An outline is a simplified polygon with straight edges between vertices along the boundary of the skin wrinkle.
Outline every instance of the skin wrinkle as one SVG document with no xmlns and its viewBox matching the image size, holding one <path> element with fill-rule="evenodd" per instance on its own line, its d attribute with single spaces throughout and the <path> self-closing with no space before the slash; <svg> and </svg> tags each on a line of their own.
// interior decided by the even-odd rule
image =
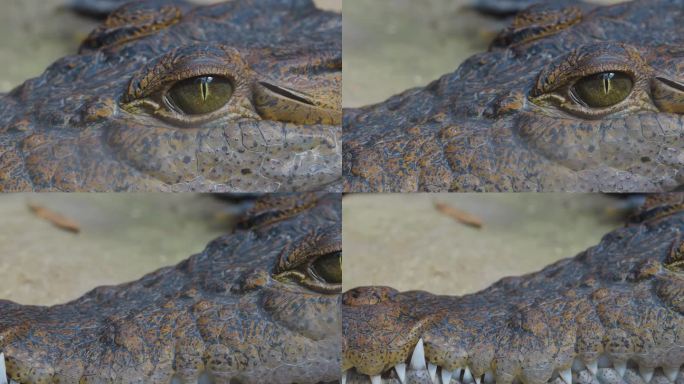
<svg viewBox="0 0 684 384">
<path fill-rule="evenodd" d="M 156 1 L 130 4 L 110 16 L 109 25 L 93 32 L 79 54 L 63 58 L 48 68 L 42 76 L 28 81 L 0 99 L 1 152 L 5 155 L 6 168 L 15 174 L 24 171 L 29 176 L 30 184 L 0 170 L 0 191 L 38 190 L 133 191 L 301 191 L 321 189 L 339 192 L 341 157 L 341 15 L 317 10 L 311 1 L 257 0 L 240 0 L 196 8 L 178 5 L 183 18 L 160 16 Z M 213 75 L 228 75 L 238 85 L 224 107 L 201 116 L 190 117 L 168 112 L 160 113 L 166 106 L 160 100 L 176 81 L 208 73 Z M 282 88 L 312 98 L 305 103 L 298 99 L 266 92 L 261 84 Z M 30 151 L 25 143 L 38 137 L 43 140 L 42 146 Z M 19 131 L 6 129 L 23 121 L 25 129 Z M 62 175 L 69 177 L 57 181 L 51 177 Z M 57 159 L 53 148 L 65 157 Z M 243 148 L 235 139 L 245 140 Z"/>
<path fill-rule="evenodd" d="M 503 39 L 488 52 L 476 55 L 465 61 L 458 70 L 421 89 L 410 90 L 376 105 L 345 110 L 343 143 L 345 192 L 480 191 L 557 191 L 654 192 L 674 189 L 684 182 L 681 165 L 655 156 L 660 153 L 681 151 L 684 132 L 680 115 L 673 113 L 678 108 L 679 90 L 662 87 L 662 101 L 652 96 L 651 87 L 657 76 L 678 82 L 674 68 L 681 66 L 682 54 L 672 49 L 681 43 L 678 19 L 682 8 L 679 1 L 652 2 L 644 0 L 601 7 L 565 1 L 531 7 L 517 16 L 518 39 L 514 45 L 503 44 L 511 30 L 502 32 Z M 632 75 L 632 90 L 625 99 L 610 107 L 592 108 L 580 105 L 569 96 L 569 89 L 582 77 L 610 71 Z M 431 180 L 430 185 L 420 182 L 416 185 L 401 182 L 408 172 L 407 166 L 397 159 L 420 159 L 422 164 L 420 180 Z M 437 153 L 409 147 L 401 151 L 409 141 L 434 135 L 440 138 Z M 560 24 L 552 28 L 542 27 L 545 23 L 562 21 L 569 5 L 582 14 L 581 21 Z M 639 119 L 647 141 L 621 126 L 631 117 Z M 439 161 L 445 155 L 452 172 L 444 172 Z M 401 137 L 408 130 L 421 131 L 414 138 Z M 647 153 L 651 161 L 642 162 L 643 153 Z M 604 131 L 609 142 L 601 142 Z M 434 91 L 442 97 L 433 100 Z"/>
</svg>

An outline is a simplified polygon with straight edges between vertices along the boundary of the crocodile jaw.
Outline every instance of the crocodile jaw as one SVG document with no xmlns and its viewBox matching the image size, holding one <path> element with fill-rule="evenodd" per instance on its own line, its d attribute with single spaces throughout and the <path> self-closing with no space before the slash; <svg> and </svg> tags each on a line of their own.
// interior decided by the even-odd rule
<svg viewBox="0 0 684 384">
<path fill-rule="evenodd" d="M 560 261 L 539 272 L 521 277 L 507 278 L 478 293 L 461 297 L 438 296 L 423 292 L 399 292 L 387 287 L 362 287 L 346 292 L 343 297 L 343 370 L 350 381 L 361 375 L 369 376 L 372 383 L 395 382 L 410 375 L 427 377 L 427 381 L 407 382 L 464 382 L 510 384 L 520 382 L 528 384 L 584 382 L 615 383 L 655 383 L 662 379 L 678 383 L 684 357 L 684 278 L 681 273 L 666 268 L 667 260 L 682 247 L 680 232 L 684 230 L 684 216 L 681 212 L 617 230 L 604 237 L 601 243 L 574 258 Z"/>
</svg>

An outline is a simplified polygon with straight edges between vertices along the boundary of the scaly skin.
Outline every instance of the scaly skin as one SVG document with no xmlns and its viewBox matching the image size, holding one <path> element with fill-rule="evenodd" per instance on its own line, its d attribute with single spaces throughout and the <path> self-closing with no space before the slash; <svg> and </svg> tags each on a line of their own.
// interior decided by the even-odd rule
<svg viewBox="0 0 684 384">
<path fill-rule="evenodd" d="M 684 44 L 684 0 L 642 1 L 603 7 L 595 7 L 570 1 L 534 6 L 517 15 L 512 24 L 494 42 L 490 51 L 470 57 L 460 68 L 423 88 L 409 90 L 377 105 L 344 111 L 343 172 L 346 191 L 581 191 L 640 192 L 673 190 L 684 183 L 684 122 L 681 115 L 684 111 L 684 55 L 681 48 Z M 580 78 L 597 72 L 624 72 L 633 80 L 634 86 L 626 98 L 611 107 L 592 108 L 575 101 L 569 91 Z"/>
<path fill-rule="evenodd" d="M 229 191 L 252 192 L 340 189 L 341 159 L 341 15 L 317 10 L 310 0 L 242 0 L 191 9 L 186 5 L 157 0 L 131 3 L 116 11 L 84 41 L 79 54 L 58 60 L 39 77 L 28 81 L 0 99 L 0 191 L 36 190 L 91 191 Z M 164 101 L 170 87 L 185 79 L 208 75 L 230 79 L 235 91 L 225 105 L 213 113 L 191 116 L 172 110 Z"/>
<path fill-rule="evenodd" d="M 236 231 L 211 242 L 204 251 L 173 267 L 161 269 L 134 282 L 118 286 L 100 287 L 69 303 L 52 307 L 24 306 L 0 299 L 0 353 L 4 353 L 9 378 L 20 383 L 206 383 L 245 384 L 270 383 L 316 383 L 337 380 L 340 366 L 340 285 L 327 283 L 300 271 L 323 255 L 341 251 L 341 205 L 339 194 L 273 196 L 259 200 L 244 218 Z"/>
<path fill-rule="evenodd" d="M 382 375 L 374 383 L 399 383 L 396 365 L 408 364 L 405 383 L 430 383 L 430 369 L 426 369 L 426 360 L 436 377 L 434 383 L 440 383 L 442 373 L 454 383 L 475 381 L 502 384 L 521 382 L 529 384 L 574 382 L 600 384 L 684 383 L 684 235 L 684 196 L 667 196 L 667 202 L 651 200 L 648 208 L 631 223 L 606 235 L 598 245 L 572 258 L 559 261 L 538 272 L 519 277 L 505 278 L 481 292 L 460 297 L 434 295 L 420 291 L 400 293 L 388 287 L 360 287 L 344 293 L 342 301 L 343 345 L 343 370 L 351 370 L 346 383 L 368 383 L 368 376 Z M 424 353 L 412 353 L 418 344 L 422 344 Z"/>
</svg>

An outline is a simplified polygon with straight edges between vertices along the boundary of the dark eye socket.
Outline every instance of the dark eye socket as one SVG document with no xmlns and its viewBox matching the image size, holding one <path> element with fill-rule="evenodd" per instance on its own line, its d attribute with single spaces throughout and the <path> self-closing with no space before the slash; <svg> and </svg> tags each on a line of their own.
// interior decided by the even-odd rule
<svg viewBox="0 0 684 384">
<path fill-rule="evenodd" d="M 574 97 L 583 104 L 590 107 L 599 108 L 605 108 L 616 104 L 624 100 L 630 93 L 633 87 L 633 80 L 628 74 L 621 72 L 603 72 L 584 77 L 578 80 L 572 87 L 571 91 Z"/>
<path fill-rule="evenodd" d="M 342 284 L 342 270 L 341 266 L 342 258 L 341 250 L 336 252 L 330 253 L 319 257 L 311 263 L 309 270 L 313 276 L 329 284 Z"/>
<path fill-rule="evenodd" d="M 188 115 L 197 115 L 209 113 L 217 110 L 224 106 L 230 99 L 234 91 L 234 87 L 231 81 L 225 77 L 217 76 L 199 76 L 177 82 L 169 90 L 166 96 L 166 100 L 173 109 Z"/>
</svg>

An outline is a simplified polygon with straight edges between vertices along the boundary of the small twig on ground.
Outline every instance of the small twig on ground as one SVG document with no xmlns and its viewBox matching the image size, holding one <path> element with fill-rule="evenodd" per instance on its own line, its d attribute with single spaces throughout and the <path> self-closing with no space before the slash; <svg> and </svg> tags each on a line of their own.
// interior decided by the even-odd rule
<svg viewBox="0 0 684 384">
<path fill-rule="evenodd" d="M 28 203 L 29 209 L 37 216 L 48 221 L 58 228 L 74 233 L 80 233 L 80 225 L 76 222 L 62 215 L 40 205 L 33 203 Z"/>
<path fill-rule="evenodd" d="M 471 214 L 456 208 L 445 203 L 439 202 L 434 202 L 435 208 L 440 212 L 458 221 L 463 224 L 479 229 L 483 228 L 483 223 L 481 219 Z"/>
</svg>

